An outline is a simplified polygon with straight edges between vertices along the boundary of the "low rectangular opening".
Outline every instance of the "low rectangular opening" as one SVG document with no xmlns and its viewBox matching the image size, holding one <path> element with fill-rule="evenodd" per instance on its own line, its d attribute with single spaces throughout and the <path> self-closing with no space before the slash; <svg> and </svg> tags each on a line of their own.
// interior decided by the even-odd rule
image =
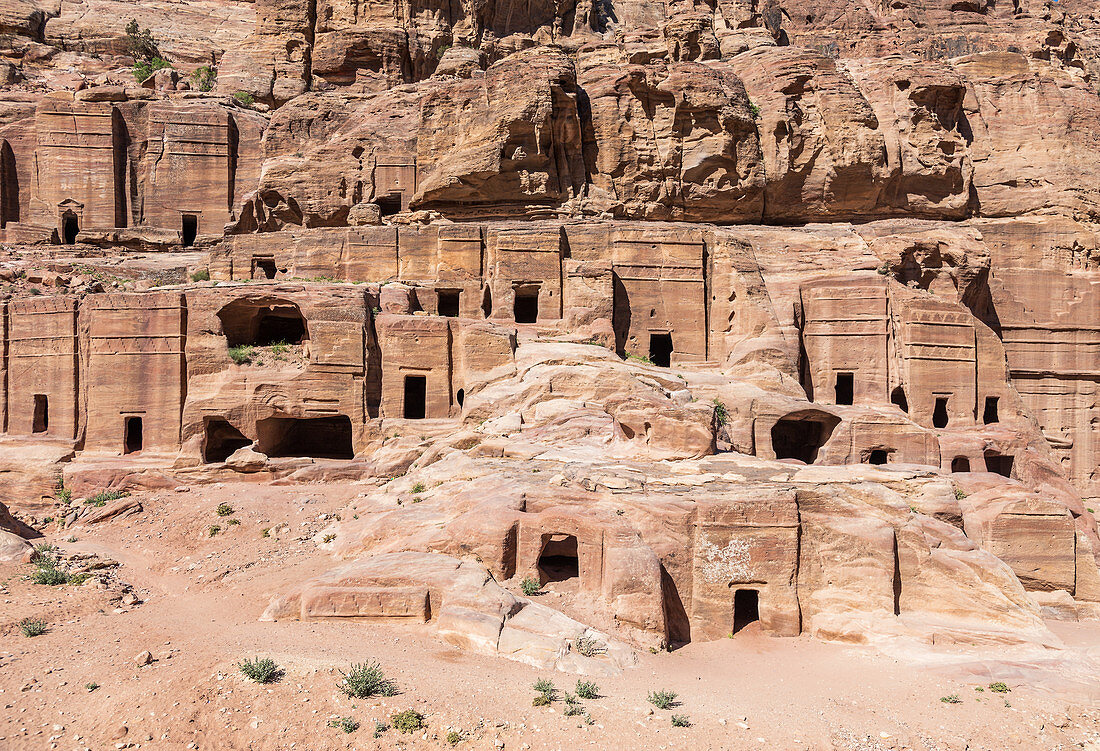
<svg viewBox="0 0 1100 751">
<path fill-rule="evenodd" d="M 1005 477 L 1011 477 L 1014 461 L 1014 457 L 1010 455 L 1002 455 L 992 452 L 987 452 L 985 455 L 986 471 L 1001 475 Z"/>
<path fill-rule="evenodd" d="M 514 312 L 514 319 L 517 324 L 531 324 L 537 322 L 539 305 L 539 287 L 519 287 L 515 289 Z"/>
<path fill-rule="evenodd" d="M 182 217 L 182 242 L 183 246 L 188 247 L 193 246 L 198 234 L 198 216 L 190 214 L 184 214 Z"/>
<path fill-rule="evenodd" d="M 142 417 L 133 416 L 125 418 L 124 424 L 124 454 L 136 453 L 142 451 L 143 445 L 143 421 Z"/>
<path fill-rule="evenodd" d="M 277 269 L 274 258 L 264 258 L 254 257 L 252 260 L 252 268 L 251 279 L 276 279 Z"/>
<path fill-rule="evenodd" d="M 44 433 L 48 431 L 49 423 L 49 417 L 48 396 L 43 394 L 35 394 L 33 398 L 34 402 L 32 429 L 32 433 Z"/>
<path fill-rule="evenodd" d="M 970 472 L 970 462 L 968 457 L 964 456 L 958 456 L 953 458 L 951 464 L 951 472 L 956 473 Z"/>
<path fill-rule="evenodd" d="M 759 620 L 759 591 L 754 589 L 740 589 L 735 592 L 734 599 L 734 621 L 732 633 L 737 633 L 749 625 Z"/>
<path fill-rule="evenodd" d="M 458 317 L 460 310 L 460 290 L 438 290 L 438 315 L 445 317 Z"/>
<path fill-rule="evenodd" d="M 836 374 L 835 393 L 835 403 L 838 405 L 852 405 L 854 402 L 854 373 L 841 372 Z"/>
<path fill-rule="evenodd" d="M 354 455 L 351 419 L 343 415 L 314 418 L 268 418 L 257 422 L 257 447 L 260 452 L 272 458 L 291 457 L 310 458 L 351 459 Z"/>
<path fill-rule="evenodd" d="M 410 375 L 405 377 L 404 387 L 403 417 L 407 419 L 424 419 L 426 415 L 426 376 Z"/>
<path fill-rule="evenodd" d="M 652 363 L 660 367 L 670 367 L 671 363 L 671 356 L 674 350 L 671 333 L 651 333 L 649 343 L 649 358 Z"/>
<path fill-rule="evenodd" d="M 376 203 L 379 207 L 381 217 L 391 216 L 400 213 L 402 209 L 402 200 L 400 195 L 390 195 L 382 197 L 376 199 Z"/>
<path fill-rule="evenodd" d="M 868 456 L 868 463 L 874 465 L 883 465 L 888 462 L 889 452 L 884 449 L 873 449 Z"/>
<path fill-rule="evenodd" d="M 983 423 L 988 424 L 999 423 L 999 418 L 998 410 L 999 404 L 999 397 L 994 396 L 986 397 L 983 416 Z"/>
</svg>

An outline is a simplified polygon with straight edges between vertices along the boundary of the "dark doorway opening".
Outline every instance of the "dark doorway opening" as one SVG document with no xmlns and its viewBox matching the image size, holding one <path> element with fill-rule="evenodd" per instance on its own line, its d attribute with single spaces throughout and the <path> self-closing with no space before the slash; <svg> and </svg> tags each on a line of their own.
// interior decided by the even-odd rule
<svg viewBox="0 0 1100 751">
<path fill-rule="evenodd" d="M 517 324 L 528 324 L 537 322 L 538 314 L 539 291 L 538 287 L 517 287 L 515 291 L 514 312 L 514 319 Z"/>
<path fill-rule="evenodd" d="M 18 177 L 14 154 L 7 141 L 2 141 L 0 147 L 0 228 L 6 227 L 8 223 L 19 221 L 19 186 Z"/>
<path fill-rule="evenodd" d="M 670 333 L 651 333 L 649 341 L 649 358 L 652 363 L 660 367 L 670 367 L 671 363 L 671 355 L 674 351 L 672 337 Z"/>
<path fill-rule="evenodd" d="M 342 415 L 318 418 L 268 418 L 257 422 L 258 450 L 271 458 L 286 457 L 349 459 L 354 457 L 351 422 L 349 417 Z"/>
<path fill-rule="evenodd" d="M 124 453 L 128 454 L 135 453 L 142 451 L 143 445 L 143 418 L 134 416 L 124 418 Z"/>
<path fill-rule="evenodd" d="M 908 414 L 909 408 L 903 387 L 901 386 L 897 386 L 892 390 L 890 400 L 893 404 L 899 407 L 904 413 Z"/>
<path fill-rule="evenodd" d="M 240 431 L 226 420 L 221 418 L 205 418 L 205 436 L 203 452 L 204 462 L 209 463 L 223 462 L 238 449 L 252 445 L 253 441 L 244 436 Z"/>
<path fill-rule="evenodd" d="M 951 472 L 955 473 L 958 472 L 970 472 L 970 463 L 968 457 L 964 456 L 958 456 L 953 458 L 951 464 Z"/>
<path fill-rule="evenodd" d="M 252 270 L 251 279 L 275 279 L 277 272 L 276 264 L 273 258 L 252 258 Z"/>
<path fill-rule="evenodd" d="M 456 395 L 456 399 L 457 403 L 460 408 L 463 406 L 464 400 L 464 389 L 458 389 Z"/>
<path fill-rule="evenodd" d="M 883 465 L 887 463 L 888 459 L 888 451 L 884 449 L 873 449 L 868 456 L 868 463 L 874 465 Z"/>
<path fill-rule="evenodd" d="M 34 402 L 34 406 L 32 428 L 32 433 L 43 433 L 48 431 L 49 423 L 48 395 L 35 394 L 33 398 Z"/>
<path fill-rule="evenodd" d="M 808 411 L 800 413 L 793 413 L 777 421 L 771 431 L 772 445 L 777 459 L 796 459 L 811 465 L 817 458 L 819 449 L 825 444 L 840 421 L 836 416 L 821 412 Z"/>
<path fill-rule="evenodd" d="M 182 217 L 182 242 L 183 246 L 188 247 L 193 246 L 198 234 L 198 218 L 196 215 L 184 214 Z"/>
<path fill-rule="evenodd" d="M 304 320 L 300 316 L 283 314 L 277 311 L 260 317 L 257 326 L 255 341 L 256 346 L 269 346 L 277 343 L 300 344 L 305 337 L 306 332 Z"/>
<path fill-rule="evenodd" d="M 759 621 L 759 591 L 754 589 L 738 589 L 734 595 L 734 620 L 732 634 L 737 633 L 752 623 Z"/>
<path fill-rule="evenodd" d="M 544 544 L 538 563 L 539 572 L 542 583 L 563 581 L 579 577 L 578 541 L 574 535 L 552 535 Z"/>
<path fill-rule="evenodd" d="M 75 215 L 71 213 L 66 213 L 62 219 L 62 232 L 64 244 L 72 245 L 76 243 L 78 232 L 79 234 L 79 221 Z"/>
<path fill-rule="evenodd" d="M 933 426 L 936 428 L 944 428 L 948 425 L 949 419 L 947 409 L 948 397 L 936 397 L 935 402 L 932 419 Z"/>
<path fill-rule="evenodd" d="M 678 591 L 675 581 L 662 563 L 661 568 L 661 584 L 664 610 L 668 629 L 668 637 L 672 647 L 691 643 L 691 624 L 684 605 Z"/>
<path fill-rule="evenodd" d="M 986 397 L 983 416 L 983 424 L 999 423 L 999 418 L 998 410 L 999 404 L 999 397 L 991 396 Z"/>
<path fill-rule="evenodd" d="M 854 400 L 854 373 L 836 373 L 835 394 L 835 403 L 839 405 L 852 405 Z"/>
<path fill-rule="evenodd" d="M 237 300 L 226 305 L 218 313 L 229 348 L 241 345 L 270 346 L 277 343 L 300 344 L 309 337 L 305 320 L 296 304 L 282 301 L 273 301 L 269 298 L 263 301 Z"/>
<path fill-rule="evenodd" d="M 492 295 L 491 290 L 487 285 L 484 289 L 482 301 L 482 311 L 485 318 L 488 319 L 491 315 L 493 310 Z"/>
<path fill-rule="evenodd" d="M 1014 457 L 1010 455 L 1002 455 L 995 452 L 985 452 L 985 460 L 987 471 L 1007 477 L 1011 477 L 1014 461 Z"/>
<path fill-rule="evenodd" d="M 460 290 L 438 290 L 438 315 L 445 317 L 458 317 L 460 313 Z"/>
<path fill-rule="evenodd" d="M 426 376 L 409 375 L 405 377 L 404 384 L 403 416 L 407 419 L 424 419 L 426 415 Z"/>
<path fill-rule="evenodd" d="M 400 213 L 402 209 L 402 200 L 400 195 L 390 195 L 382 197 L 376 199 L 376 203 L 379 207 L 381 217 L 391 216 Z"/>
</svg>

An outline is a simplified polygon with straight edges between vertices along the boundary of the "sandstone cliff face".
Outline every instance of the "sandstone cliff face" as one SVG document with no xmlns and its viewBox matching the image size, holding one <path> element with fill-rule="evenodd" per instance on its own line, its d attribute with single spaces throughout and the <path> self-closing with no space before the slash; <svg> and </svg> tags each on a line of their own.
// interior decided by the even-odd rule
<svg viewBox="0 0 1100 751">
<path fill-rule="evenodd" d="M 476 5 L 348 0 L 0 2 L 0 263 L 2 483 L 17 516 L 51 508 L 58 473 L 74 492 L 244 478 L 288 483 L 368 478 L 372 485 L 318 544 L 343 564 L 272 599 L 269 619 L 364 616 L 420 619 L 451 643 L 544 666 L 600 673 L 631 665 L 630 644 L 651 647 L 726 636 L 752 614 L 769 633 L 868 643 L 1056 644 L 1036 600 L 1070 602 L 1057 613 L 1086 618 L 1100 609 L 1100 544 L 1093 510 L 1100 494 L 1096 345 L 1100 34 L 1094 2 L 741 2 L 487 2 Z M 525 577 L 560 593 L 561 612 L 517 593 Z M 156 50 L 135 50 L 124 29 L 130 18 L 153 36 Z M 173 64 L 151 76 L 135 72 L 135 55 Z M 608 649 L 598 658 L 578 654 L 577 640 L 596 638 Z"/>
</svg>

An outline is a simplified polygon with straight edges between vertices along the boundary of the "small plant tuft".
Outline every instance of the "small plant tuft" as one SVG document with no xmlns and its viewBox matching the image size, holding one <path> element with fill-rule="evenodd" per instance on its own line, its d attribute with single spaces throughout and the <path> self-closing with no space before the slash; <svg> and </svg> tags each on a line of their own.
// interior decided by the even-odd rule
<svg viewBox="0 0 1100 751">
<path fill-rule="evenodd" d="M 722 401 L 716 398 L 713 401 L 715 419 L 719 425 L 723 425 L 727 423 L 729 418 L 728 410 Z"/>
<path fill-rule="evenodd" d="M 961 500 L 967 497 L 967 494 L 962 490 L 958 488 L 954 488 L 954 493 L 956 500 Z"/>
<path fill-rule="evenodd" d="M 245 106 L 252 106 L 255 102 L 255 98 L 250 92 L 238 91 L 233 94 L 234 99 Z"/>
<path fill-rule="evenodd" d="M 109 490 L 107 491 L 102 491 L 92 496 L 85 500 L 85 505 L 96 507 L 104 507 L 108 502 L 123 498 L 128 494 L 115 490 Z"/>
<path fill-rule="evenodd" d="M 194 89 L 203 92 L 209 92 L 213 90 L 217 80 L 217 69 L 208 65 L 203 65 L 193 71 L 189 78 Z"/>
<path fill-rule="evenodd" d="M 413 709 L 391 715 L 391 721 L 394 728 L 403 734 L 410 734 L 425 727 L 424 719 L 423 715 Z"/>
<path fill-rule="evenodd" d="M 239 345 L 228 348 L 228 353 L 229 357 L 235 364 L 240 365 L 251 363 L 253 358 L 256 354 L 254 346 L 249 345 Z"/>
<path fill-rule="evenodd" d="M 671 719 L 671 724 L 675 727 L 690 727 L 691 725 L 690 719 L 685 715 L 672 714 Z"/>
<path fill-rule="evenodd" d="M 257 657 L 252 659 L 245 659 L 237 665 L 243 675 L 256 683 L 265 684 L 276 682 L 284 676 L 284 671 L 270 658 L 261 658 Z"/>
<path fill-rule="evenodd" d="M 190 274 L 190 278 L 192 282 L 210 281 L 210 273 L 208 269 L 201 269 Z"/>
<path fill-rule="evenodd" d="M 374 738 L 380 738 L 389 728 L 389 726 L 382 722 L 379 721 L 375 723 Z"/>
<path fill-rule="evenodd" d="M 446 734 L 445 739 L 448 744 L 452 746 L 455 746 L 462 741 L 462 736 L 458 731 L 452 730 Z"/>
<path fill-rule="evenodd" d="M 989 690 L 995 693 L 1004 694 L 1008 693 L 1012 690 L 1003 682 L 995 682 L 988 685 Z"/>
<path fill-rule="evenodd" d="M 583 699 L 591 700 L 599 698 L 599 689 L 598 685 L 591 681 L 578 680 L 575 688 L 577 696 Z"/>
<path fill-rule="evenodd" d="M 396 684 L 390 679 L 386 677 L 378 662 L 353 664 L 347 673 L 341 672 L 343 678 L 339 685 L 340 691 L 350 698 L 358 698 L 363 699 L 375 696 L 391 697 L 398 693 Z"/>
<path fill-rule="evenodd" d="M 233 515 L 235 511 L 230 504 L 226 503 L 221 503 L 216 507 L 216 512 L 219 517 L 227 517 Z"/>
<path fill-rule="evenodd" d="M 209 538 L 212 538 L 218 535 L 222 530 L 221 525 L 211 525 L 208 529 L 207 533 Z"/>
<path fill-rule="evenodd" d="M 89 692 L 93 692 L 100 687 L 98 683 L 94 682 L 90 682 L 85 684 L 84 688 Z"/>
<path fill-rule="evenodd" d="M 951 704 L 958 704 L 963 702 L 957 694 L 952 694 L 947 696 L 941 697 L 940 701 L 944 703 Z"/>
<path fill-rule="evenodd" d="M 414 494 L 419 494 L 424 493 L 427 489 L 426 485 L 422 482 L 417 482 L 412 486 L 411 491 Z"/>
<path fill-rule="evenodd" d="M 669 690 L 651 691 L 647 697 L 648 701 L 659 709 L 665 710 L 669 709 L 676 704 L 677 693 Z"/>
<path fill-rule="evenodd" d="M 531 577 L 525 577 L 521 582 L 520 588 L 523 594 L 529 597 L 539 594 L 542 585 L 539 581 Z"/>
<path fill-rule="evenodd" d="M 761 111 L 760 107 L 756 104 L 750 101 L 749 106 L 750 111 L 754 119 L 756 120 L 760 119 Z"/>
<path fill-rule="evenodd" d="M 607 653 L 607 647 L 601 642 L 587 635 L 582 635 L 575 640 L 574 647 L 577 652 L 586 657 L 595 657 Z"/>
<path fill-rule="evenodd" d="M 26 618 L 19 622 L 20 629 L 24 637 L 31 638 L 44 634 L 47 630 L 47 625 L 44 620 L 36 618 Z"/>
<path fill-rule="evenodd" d="M 356 731 L 360 728 L 360 723 L 352 718 L 350 717 L 343 717 L 336 719 L 328 720 L 327 727 L 332 728 L 337 728 L 348 734 L 354 733 Z"/>
</svg>

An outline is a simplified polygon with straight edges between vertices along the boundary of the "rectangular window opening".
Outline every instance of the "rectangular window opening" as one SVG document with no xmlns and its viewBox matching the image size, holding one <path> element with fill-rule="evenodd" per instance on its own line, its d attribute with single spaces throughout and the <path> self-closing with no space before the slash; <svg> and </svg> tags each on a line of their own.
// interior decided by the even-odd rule
<svg viewBox="0 0 1100 751">
<path fill-rule="evenodd" d="M 460 290 L 438 290 L 438 315 L 445 317 L 458 317 L 460 313 Z"/>
<path fill-rule="evenodd" d="M 836 374 L 835 393 L 835 403 L 838 405 L 852 405 L 854 402 L 854 373 L 840 372 Z"/>
<path fill-rule="evenodd" d="M 254 257 L 252 260 L 252 270 L 251 279 L 276 279 L 277 269 L 274 258 L 262 258 Z"/>
<path fill-rule="evenodd" d="M 999 404 L 999 397 L 991 396 L 985 398 L 985 404 L 983 416 L 983 423 L 988 424 L 999 423 L 999 418 L 998 410 Z"/>
</svg>

